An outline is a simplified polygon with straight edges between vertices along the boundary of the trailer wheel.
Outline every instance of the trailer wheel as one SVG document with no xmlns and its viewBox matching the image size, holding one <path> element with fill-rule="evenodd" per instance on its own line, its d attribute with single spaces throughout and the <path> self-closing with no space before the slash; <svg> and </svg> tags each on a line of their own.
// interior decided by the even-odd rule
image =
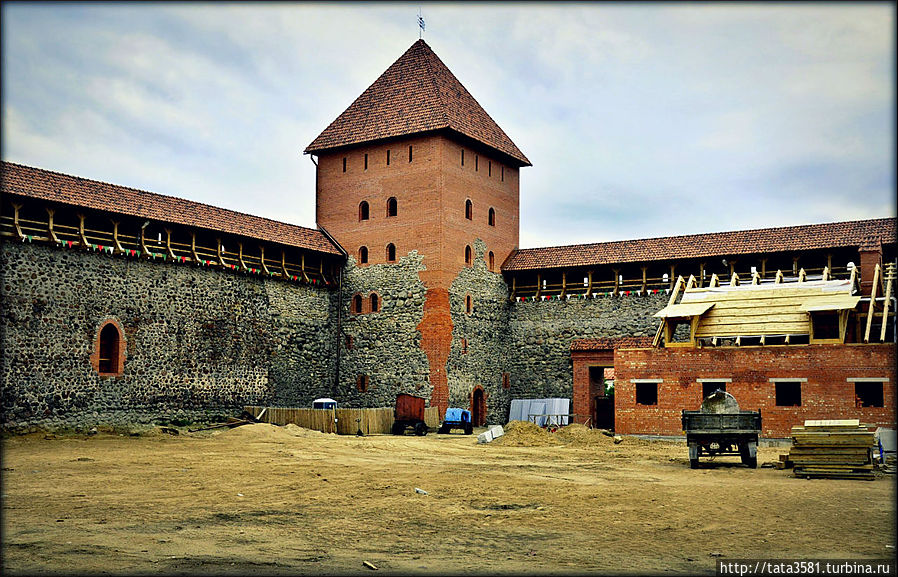
<svg viewBox="0 0 898 577">
<path fill-rule="evenodd" d="M 440 434 L 447 434 L 451 431 L 447 425 L 441 425 L 438 429 L 437 433 Z"/>
<path fill-rule="evenodd" d="M 423 422 L 419 422 L 415 424 L 415 434 L 419 436 L 425 436 L 428 430 L 427 426 Z"/>
<path fill-rule="evenodd" d="M 469 435 L 471 435 L 473 431 L 473 427 L 471 423 L 466 423 L 464 427 L 464 434 Z"/>
<path fill-rule="evenodd" d="M 757 456 L 751 456 L 751 451 L 748 445 L 740 445 L 739 450 L 742 463 L 749 467 L 754 469 L 757 468 Z"/>
</svg>

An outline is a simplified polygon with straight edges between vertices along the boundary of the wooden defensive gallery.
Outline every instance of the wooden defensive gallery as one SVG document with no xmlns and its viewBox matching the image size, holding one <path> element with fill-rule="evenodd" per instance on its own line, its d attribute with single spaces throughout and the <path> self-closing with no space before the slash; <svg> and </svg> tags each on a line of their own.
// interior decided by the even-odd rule
<svg viewBox="0 0 898 577">
<path fill-rule="evenodd" d="M 679 434 L 679 411 L 697 408 L 705 394 L 720 387 L 735 395 L 743 407 L 763 410 L 765 436 L 785 437 L 791 426 L 812 418 L 861 418 L 865 423 L 894 426 L 896 224 L 890 218 L 528 249 L 519 249 L 519 177 L 529 160 L 422 39 L 417 41 L 304 149 L 316 164 L 316 229 L 302 227 L 167 196 L 4 161 L 0 207 L 0 262 L 3 266 L 0 371 L 3 427 L 151 419 L 161 414 L 195 418 L 254 404 L 309 406 L 315 397 L 330 396 L 344 406 L 387 407 L 400 391 L 427 397 L 431 406 L 471 408 L 476 425 L 505 422 L 512 398 L 568 397 L 579 421 L 628 433 Z M 613 397 L 607 382 L 613 369 Z"/>
</svg>

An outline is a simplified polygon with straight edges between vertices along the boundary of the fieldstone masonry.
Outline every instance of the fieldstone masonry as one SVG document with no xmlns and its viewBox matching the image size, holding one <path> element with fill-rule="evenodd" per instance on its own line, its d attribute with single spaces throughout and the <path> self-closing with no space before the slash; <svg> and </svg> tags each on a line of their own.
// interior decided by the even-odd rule
<svg viewBox="0 0 898 577">
<path fill-rule="evenodd" d="M 346 407 L 393 407 L 397 393 L 405 393 L 430 398 L 432 390 L 429 380 L 429 367 L 427 358 L 420 346 L 421 335 L 417 329 L 424 313 L 426 289 L 418 274 L 424 268 L 423 259 L 415 250 L 394 264 L 378 264 L 359 267 L 351 256 L 344 272 L 341 332 L 340 384 L 333 397 Z M 376 293 L 380 302 L 379 311 L 354 314 L 351 309 L 352 298 L 357 294 L 369 302 L 371 293 Z M 368 391 L 359 391 L 357 384 L 359 375 L 368 375 Z M 351 349 L 346 337 L 351 337 Z"/>
<path fill-rule="evenodd" d="M 0 312 L 2 423 L 5 428 L 79 426 L 95 424 L 143 423 L 169 419 L 200 419 L 213 415 L 230 414 L 247 404 L 307 404 L 331 378 L 334 340 L 331 322 L 332 295 L 325 290 L 224 272 L 29 244 L 2 242 L 0 248 L 2 314 Z M 101 377 L 89 363 L 101 325 L 111 318 L 124 330 L 125 363 L 120 377 Z"/>
</svg>

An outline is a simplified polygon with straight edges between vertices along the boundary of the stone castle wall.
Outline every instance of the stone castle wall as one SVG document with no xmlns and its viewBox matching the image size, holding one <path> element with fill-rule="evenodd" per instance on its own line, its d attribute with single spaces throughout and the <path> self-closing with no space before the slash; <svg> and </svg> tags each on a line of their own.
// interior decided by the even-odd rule
<svg viewBox="0 0 898 577">
<path fill-rule="evenodd" d="M 150 262 L 40 245 L 1 242 L 0 253 L 2 311 L 0 315 L 0 391 L 2 395 L 1 425 L 14 429 L 31 425 L 76 427 L 93 424 L 137 423 L 171 419 L 193 419 L 236 412 L 245 404 L 305 404 L 321 392 L 329 392 L 333 371 L 335 336 L 330 324 L 335 299 L 325 290 L 278 281 L 161 262 Z M 124 331 L 125 360 L 121 377 L 101 377 L 91 364 L 101 326 L 111 320 Z"/>
<path fill-rule="evenodd" d="M 337 292 L 286 282 L 176 264 L 144 261 L 39 245 L 4 242 L 0 246 L 2 312 L 0 316 L 0 386 L 3 402 L 0 422 L 5 427 L 76 426 L 201 418 L 235 413 L 245 404 L 309 407 L 314 397 L 332 396 L 344 407 L 390 407 L 400 391 L 431 399 L 430 367 L 421 336 L 427 290 L 420 276 L 424 259 L 414 250 L 394 264 L 357 265 L 351 257 L 343 272 L 342 303 Z M 573 397 L 570 341 L 580 338 L 653 335 L 658 321 L 651 316 L 668 302 L 666 295 L 518 302 L 508 301 L 508 288 L 501 274 L 489 271 L 483 258 L 486 245 L 477 239 L 473 265 L 462 269 L 448 290 L 452 338 L 446 368 L 450 405 L 470 409 L 474 389 L 483 388 L 489 424 L 505 423 L 511 398 Z M 124 330 L 125 360 L 121 377 L 101 377 L 91 363 L 101 325 L 111 320 Z M 356 293 L 364 299 L 363 313 L 355 314 L 351 304 Z M 378 311 L 370 311 L 370 294 L 377 293 Z M 367 376 L 367 390 L 359 390 L 359 375 Z M 467 312 L 467 296 L 472 297 L 472 312 Z"/>
<path fill-rule="evenodd" d="M 421 337 L 417 327 L 423 317 L 426 289 L 418 274 L 424 267 L 422 257 L 415 250 L 394 264 L 377 264 L 359 267 L 351 256 L 344 271 L 341 328 L 340 385 L 332 396 L 344 407 L 393 407 L 397 393 L 405 393 L 430 398 L 432 389 L 429 379 L 429 363 L 420 345 Z M 352 300 L 355 295 L 361 295 L 364 304 L 361 315 L 352 312 Z M 370 298 L 372 293 L 378 294 L 379 311 L 370 311 Z M 358 385 L 359 375 L 368 376 L 368 391 L 360 391 Z"/>
</svg>

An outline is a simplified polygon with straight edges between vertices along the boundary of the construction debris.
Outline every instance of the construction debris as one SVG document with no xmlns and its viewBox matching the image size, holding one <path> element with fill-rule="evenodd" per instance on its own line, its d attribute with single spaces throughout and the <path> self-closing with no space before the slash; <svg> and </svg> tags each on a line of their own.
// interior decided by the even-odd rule
<svg viewBox="0 0 898 577">
<path fill-rule="evenodd" d="M 791 461 L 794 466 L 794 476 L 799 477 L 874 480 L 871 449 L 874 445 L 874 435 L 869 426 L 862 425 L 855 418 L 846 420 L 816 421 L 805 421 L 804 426 L 796 426 L 791 428 L 793 445 L 784 464 Z"/>
</svg>

